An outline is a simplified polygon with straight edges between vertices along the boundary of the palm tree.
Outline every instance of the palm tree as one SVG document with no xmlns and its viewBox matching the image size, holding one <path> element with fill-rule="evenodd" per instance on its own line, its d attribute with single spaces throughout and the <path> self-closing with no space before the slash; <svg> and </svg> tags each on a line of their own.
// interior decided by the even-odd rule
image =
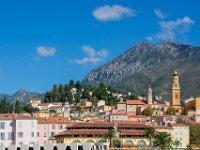
<svg viewBox="0 0 200 150">
<path fill-rule="evenodd" d="M 109 146 L 111 149 L 112 144 L 113 146 L 113 141 L 117 138 L 119 137 L 119 131 L 118 133 L 117 129 L 108 129 L 107 133 L 103 136 L 103 140 L 107 142 L 108 140 L 109 142 Z"/>
<path fill-rule="evenodd" d="M 158 147 L 162 150 L 164 150 L 172 148 L 172 142 L 173 144 L 172 138 L 170 133 L 164 132 L 160 132 L 158 133 L 154 136 L 154 140 L 153 144 L 154 142 L 153 146 L 156 147 Z"/>
<path fill-rule="evenodd" d="M 154 137 L 155 133 L 155 128 L 150 126 L 147 128 L 147 133 L 146 133 L 149 138 L 150 142 L 150 144 L 148 145 L 152 146 L 152 138 Z"/>
<path fill-rule="evenodd" d="M 186 150 L 193 150 L 191 145 L 190 144 L 188 145 L 187 146 Z"/>
<path fill-rule="evenodd" d="M 173 144 L 177 149 L 178 147 L 181 143 L 180 141 L 176 140 L 173 142 Z"/>
</svg>

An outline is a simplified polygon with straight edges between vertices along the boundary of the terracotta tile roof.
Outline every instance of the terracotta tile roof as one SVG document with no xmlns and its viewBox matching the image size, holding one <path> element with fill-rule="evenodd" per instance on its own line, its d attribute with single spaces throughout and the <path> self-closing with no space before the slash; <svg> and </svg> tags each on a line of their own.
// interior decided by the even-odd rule
<svg viewBox="0 0 200 150">
<path fill-rule="evenodd" d="M 145 105 L 145 103 L 143 101 L 139 100 L 127 100 L 127 105 Z"/>
<path fill-rule="evenodd" d="M 79 130 L 75 129 L 70 129 L 72 130 L 67 130 L 57 134 L 56 136 L 60 136 L 73 135 L 105 135 L 107 131 L 108 130 L 98 129 L 77 129 Z"/>
<path fill-rule="evenodd" d="M 64 108 L 64 106 L 53 106 L 48 109 L 57 109 Z"/>
<path fill-rule="evenodd" d="M 106 134 L 107 132 L 107 130 L 103 129 L 77 129 L 79 130 L 75 129 L 70 129 L 72 130 L 66 130 L 57 134 L 56 136 L 64 136 L 71 135 L 69 136 L 78 135 L 101 135 L 101 136 Z M 136 135 L 134 136 L 142 135 L 146 135 L 147 131 L 145 130 L 121 130 L 120 133 L 120 135 Z"/>
<path fill-rule="evenodd" d="M 121 130 L 120 134 L 123 135 L 146 135 L 147 131 L 145 130 Z"/>
<path fill-rule="evenodd" d="M 0 119 L 5 120 L 11 120 L 15 118 L 16 119 L 36 119 L 36 118 L 29 115 L 20 114 L 16 114 L 15 116 L 12 114 L 0 114 Z"/>
<path fill-rule="evenodd" d="M 67 127 L 71 130 L 72 129 L 105 129 L 114 128 L 115 124 L 120 130 L 121 128 L 126 129 L 124 128 L 129 129 L 146 129 L 148 126 L 144 124 L 140 123 L 132 122 L 134 121 L 126 122 L 114 121 L 116 122 L 79 122 L 73 123 L 71 126 Z"/>
<path fill-rule="evenodd" d="M 40 103 L 42 104 L 38 104 L 37 106 L 47 106 L 51 103 Z"/>
<path fill-rule="evenodd" d="M 61 124 L 70 123 L 69 119 L 65 117 L 50 117 L 46 118 L 38 118 L 38 123 L 41 124 Z"/>
<path fill-rule="evenodd" d="M 96 129 L 101 128 L 102 129 L 107 128 L 105 129 L 112 128 L 114 126 L 114 122 L 75 122 L 77 123 L 73 123 L 69 128 L 81 129 L 80 128 L 82 129 L 87 128 L 91 128 L 89 129 L 94 128 Z"/>
<path fill-rule="evenodd" d="M 181 127 L 179 126 L 185 127 L 189 127 L 187 125 L 183 124 L 172 124 L 172 126 L 174 126 Z"/>
</svg>

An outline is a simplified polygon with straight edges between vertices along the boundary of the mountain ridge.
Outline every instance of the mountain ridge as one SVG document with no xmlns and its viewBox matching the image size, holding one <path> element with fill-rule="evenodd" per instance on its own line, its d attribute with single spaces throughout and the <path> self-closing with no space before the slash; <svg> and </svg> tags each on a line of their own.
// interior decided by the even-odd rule
<svg viewBox="0 0 200 150">
<path fill-rule="evenodd" d="M 166 42 L 161 42 L 155 45 L 152 45 L 143 41 L 130 48 L 111 61 L 103 65 L 92 71 L 86 75 L 82 82 L 85 84 L 96 84 L 102 82 L 113 85 L 119 89 L 122 89 L 122 91 L 132 91 L 142 93 L 144 94 L 147 91 L 141 92 L 145 89 L 151 84 L 157 94 L 165 93 L 169 93 L 171 87 L 169 83 L 164 78 L 170 79 L 173 72 L 176 68 L 180 73 L 181 78 L 181 82 L 184 88 L 188 89 L 184 82 L 185 81 L 189 83 L 188 78 L 195 78 L 195 80 L 191 83 L 196 82 L 194 85 L 198 84 L 200 78 L 196 79 L 196 74 L 200 76 L 200 64 L 199 66 L 200 58 L 200 47 L 180 43 L 165 41 Z M 197 89 L 189 90 L 190 92 L 183 93 L 182 98 L 186 98 L 192 95 L 194 96 L 198 96 L 196 90 L 200 89 L 199 85 Z M 145 84 L 142 87 L 135 79 L 139 80 L 141 77 L 141 84 Z M 163 88 L 163 92 L 157 89 Z M 190 73 L 194 72 L 195 76 Z M 159 73 L 159 70 L 164 72 Z M 195 68 L 192 66 L 197 66 Z M 193 68 L 193 70 L 189 69 Z"/>
<path fill-rule="evenodd" d="M 5 97 L 6 97 L 6 98 L 8 101 L 13 103 L 17 100 L 19 100 L 21 103 L 26 104 L 29 99 L 32 98 L 39 98 L 44 99 L 44 94 L 42 94 L 35 92 L 29 92 L 24 89 L 20 89 L 20 90 L 13 94 L 14 95 L 4 94 L 0 94 L 0 100 Z"/>
</svg>

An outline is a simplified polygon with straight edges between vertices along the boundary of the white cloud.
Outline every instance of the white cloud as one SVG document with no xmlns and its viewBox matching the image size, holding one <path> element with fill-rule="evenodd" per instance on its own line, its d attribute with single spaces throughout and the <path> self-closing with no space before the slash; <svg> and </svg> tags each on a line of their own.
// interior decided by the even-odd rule
<svg viewBox="0 0 200 150">
<path fill-rule="evenodd" d="M 162 19 L 166 18 L 167 14 L 166 16 L 160 9 L 154 9 L 154 12 L 157 17 L 161 19 Z"/>
<path fill-rule="evenodd" d="M 56 53 L 56 49 L 53 47 L 52 47 L 39 46 L 35 49 L 37 49 L 37 54 L 41 57 L 50 57 L 55 55 Z"/>
<path fill-rule="evenodd" d="M 83 54 L 84 52 L 86 56 L 84 58 L 80 59 L 74 59 L 73 62 L 77 64 L 84 65 L 88 63 L 95 64 L 99 63 L 100 62 L 106 58 L 109 54 L 109 52 L 108 51 L 104 49 L 97 51 L 95 49 L 88 45 L 84 45 L 83 48 Z"/>
<path fill-rule="evenodd" d="M 174 40 L 178 37 L 176 36 L 180 36 L 191 30 L 192 25 L 195 23 L 190 17 L 186 16 L 181 19 L 177 19 L 173 21 L 163 21 L 159 22 L 159 25 L 161 29 L 161 31 L 152 36 L 150 36 L 146 37 L 146 39 L 151 41 L 156 40 Z"/>
<path fill-rule="evenodd" d="M 95 18 L 100 21 L 114 21 L 123 19 L 124 17 L 135 16 L 136 16 L 136 12 L 137 13 L 134 9 L 130 9 L 130 8 L 115 4 L 115 5 L 110 6 L 108 5 L 102 6 L 95 9 L 92 13 Z"/>
</svg>

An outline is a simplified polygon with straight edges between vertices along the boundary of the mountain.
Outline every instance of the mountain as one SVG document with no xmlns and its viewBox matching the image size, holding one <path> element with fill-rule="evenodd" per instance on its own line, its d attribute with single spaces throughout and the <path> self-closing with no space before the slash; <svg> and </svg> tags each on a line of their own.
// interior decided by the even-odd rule
<svg viewBox="0 0 200 150">
<path fill-rule="evenodd" d="M 102 82 L 113 85 L 116 88 L 121 90 L 125 92 L 129 91 L 132 92 L 136 92 L 142 95 L 146 95 L 146 90 L 150 84 L 154 91 L 154 95 L 159 95 L 166 99 L 169 99 L 170 95 L 172 73 L 177 69 L 180 75 L 180 79 L 182 98 L 183 99 L 193 96 L 200 96 L 200 47 L 197 47 L 190 45 L 172 42 L 162 42 L 156 45 L 152 45 L 148 43 L 144 42 L 140 42 L 126 51 L 110 62 L 92 71 L 81 81 L 85 84 L 96 84 Z"/>
<path fill-rule="evenodd" d="M 27 92 L 26 90 L 22 89 L 20 89 L 20 90 L 16 92 L 16 93 L 11 96 L 11 95 L 4 94 L 0 94 L 0 100 L 5 97 L 6 97 L 8 101 L 12 102 L 16 102 L 14 101 L 19 100 L 21 103 L 26 104 L 29 99 L 32 98 L 39 98 L 43 99 L 44 98 L 44 94 L 40 94 L 35 92 Z"/>
</svg>

